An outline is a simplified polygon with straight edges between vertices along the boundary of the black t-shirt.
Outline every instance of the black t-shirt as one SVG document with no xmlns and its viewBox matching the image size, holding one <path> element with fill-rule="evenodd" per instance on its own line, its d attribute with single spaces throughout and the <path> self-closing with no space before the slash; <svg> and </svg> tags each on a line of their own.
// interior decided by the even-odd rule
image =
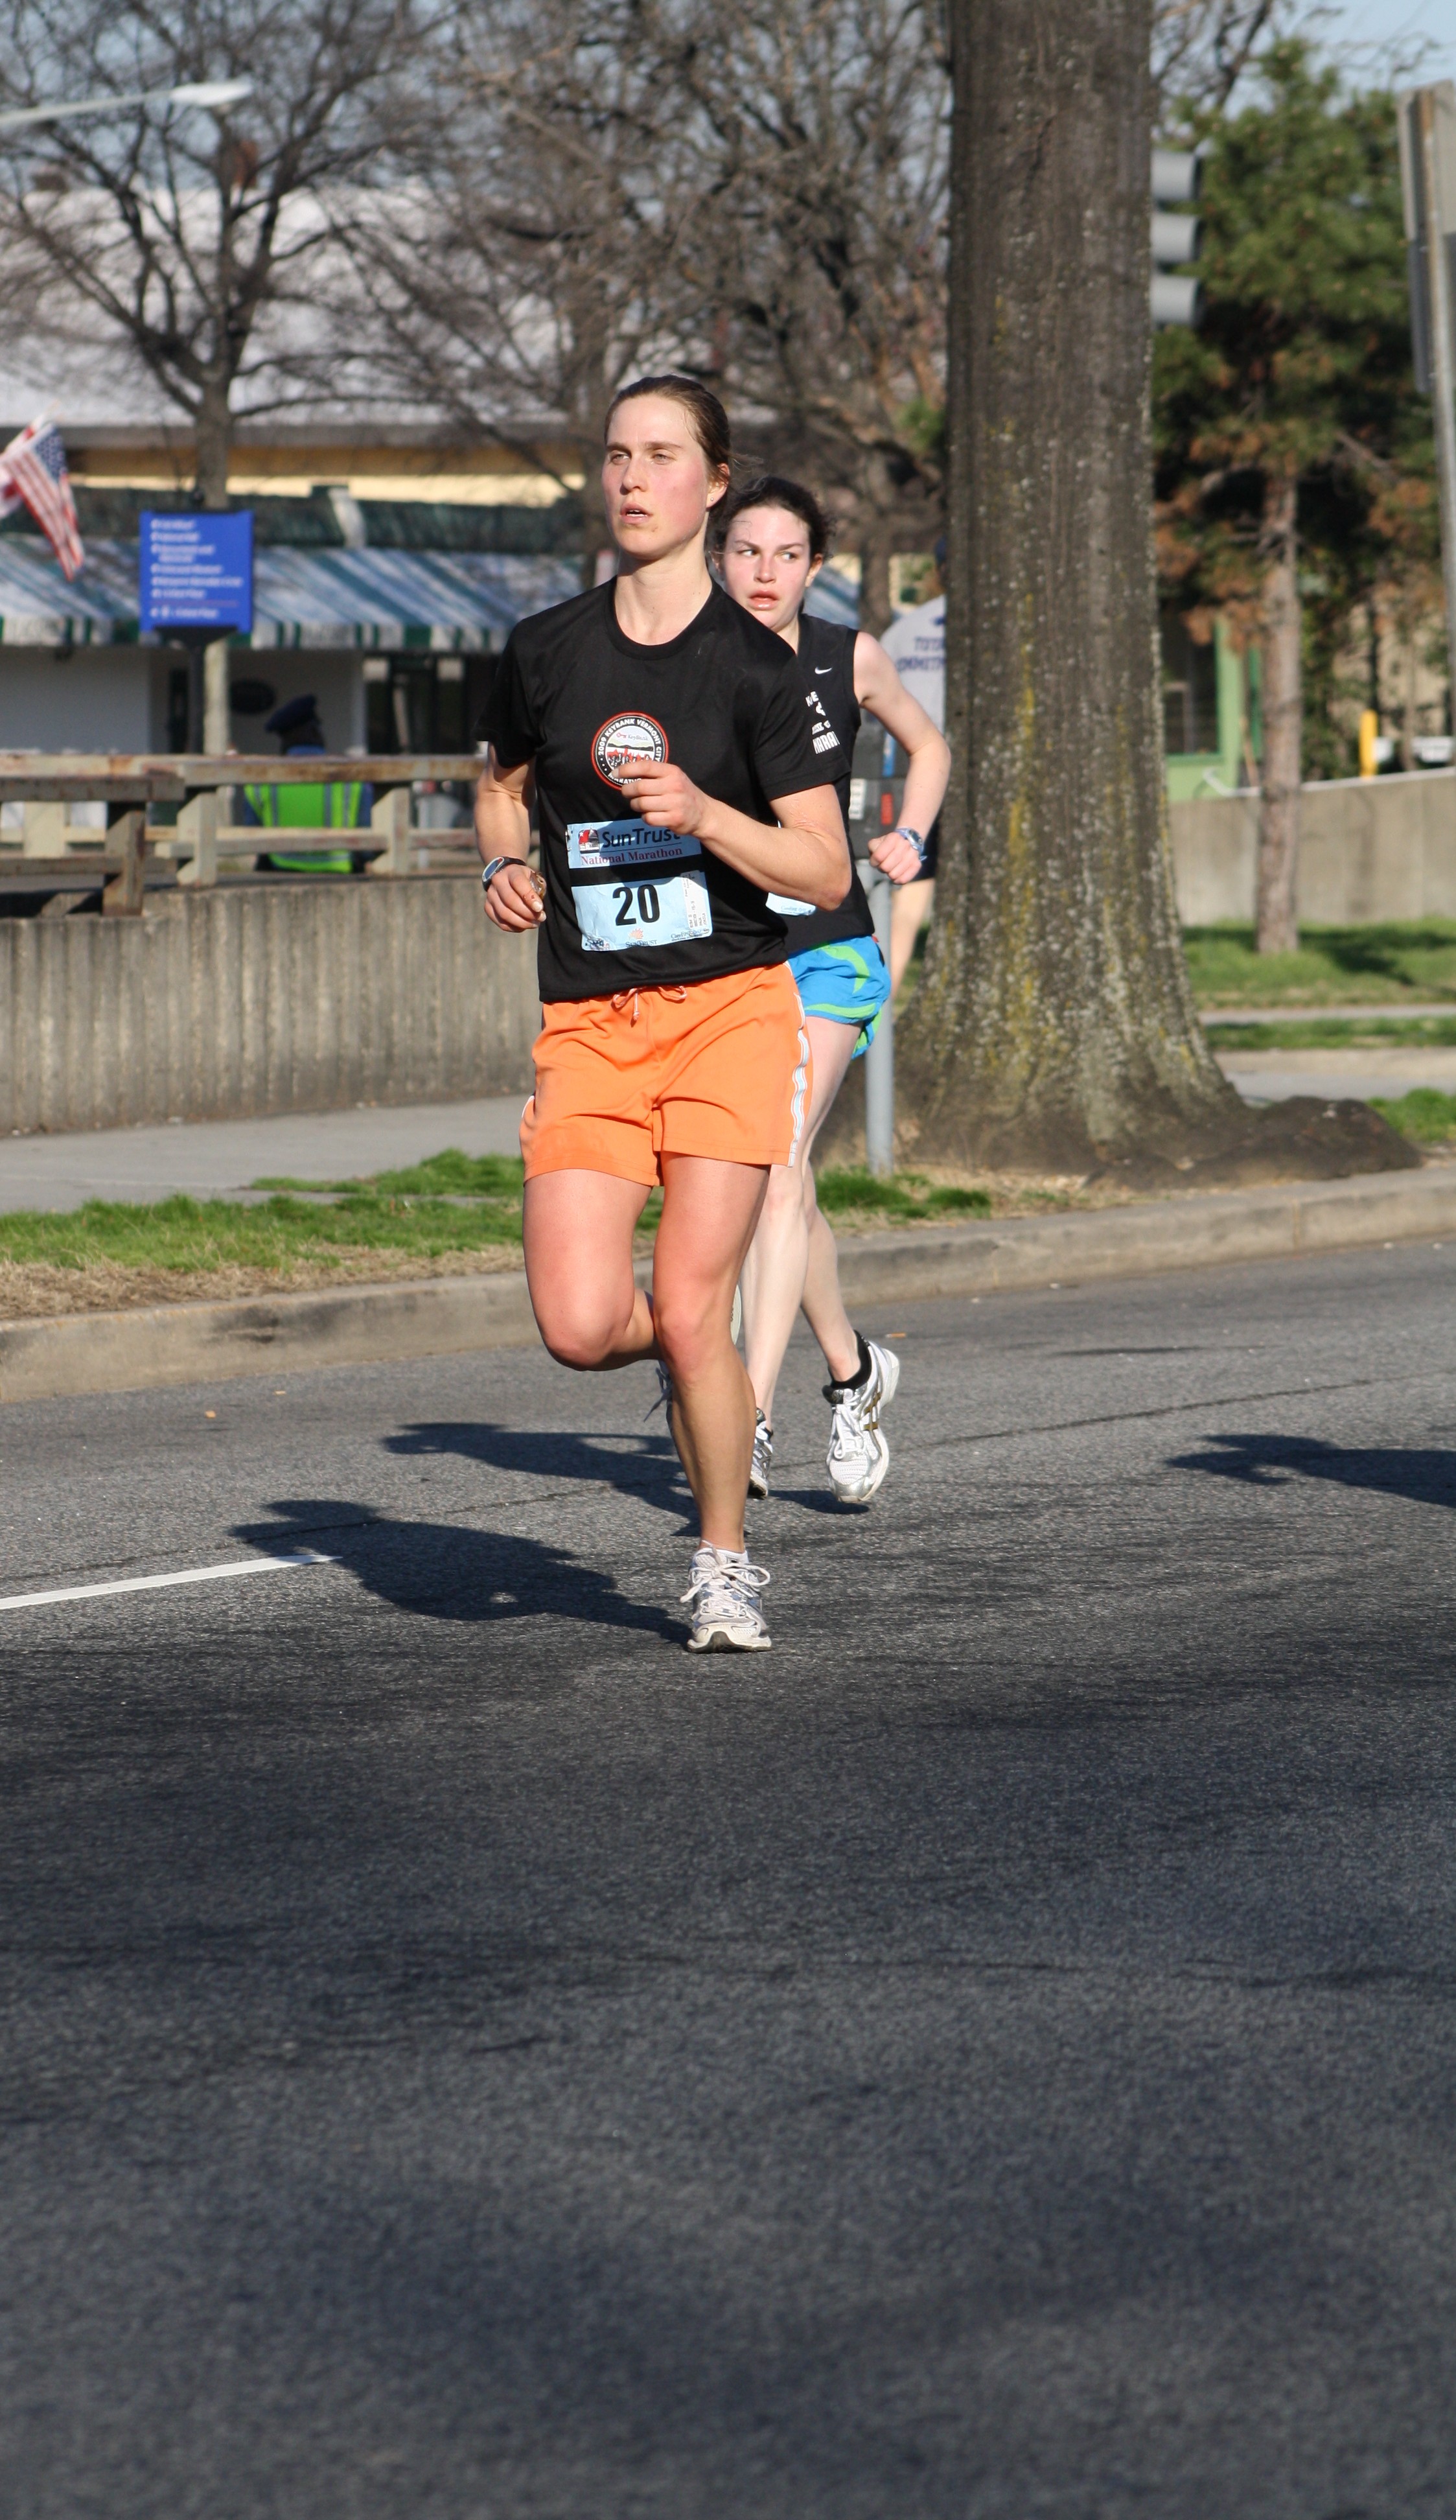
<svg viewBox="0 0 1456 2520">
<path fill-rule="evenodd" d="M 692 837 L 655 829 L 633 815 L 615 783 L 623 760 L 645 757 L 674 762 L 707 794 L 771 827 L 776 821 L 769 799 L 832 783 L 840 767 L 832 729 L 816 731 L 792 652 L 716 586 L 690 625 L 673 641 L 648 647 L 628 639 L 618 622 L 612 582 L 519 622 L 510 635 L 480 724 L 503 768 L 533 759 L 547 888 L 547 918 L 539 937 L 539 984 L 544 1003 L 598 997 L 635 986 L 678 985 L 780 963 L 786 955 L 787 922 L 768 909 L 765 893 Z"/>
<path fill-rule="evenodd" d="M 805 613 L 800 616 L 796 662 L 816 734 L 826 720 L 840 749 L 831 758 L 837 793 L 848 829 L 852 761 L 861 717 L 853 680 L 857 631 Z M 874 934 L 873 920 L 858 869 L 852 866 L 851 889 L 837 909 L 827 912 L 794 903 L 792 899 L 771 893 L 770 904 L 788 919 L 788 953 L 793 956 L 833 943 Z"/>
</svg>

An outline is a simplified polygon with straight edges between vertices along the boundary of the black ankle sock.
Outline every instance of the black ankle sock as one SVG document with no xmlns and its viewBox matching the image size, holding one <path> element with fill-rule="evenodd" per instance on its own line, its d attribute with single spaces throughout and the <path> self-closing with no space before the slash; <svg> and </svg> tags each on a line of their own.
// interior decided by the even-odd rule
<svg viewBox="0 0 1456 2520">
<path fill-rule="evenodd" d="M 869 1378 L 872 1369 L 872 1361 L 867 1344 L 862 1334 L 856 1331 L 860 1361 L 858 1372 L 846 1381 L 832 1387 L 842 1388 L 861 1388 Z"/>
</svg>

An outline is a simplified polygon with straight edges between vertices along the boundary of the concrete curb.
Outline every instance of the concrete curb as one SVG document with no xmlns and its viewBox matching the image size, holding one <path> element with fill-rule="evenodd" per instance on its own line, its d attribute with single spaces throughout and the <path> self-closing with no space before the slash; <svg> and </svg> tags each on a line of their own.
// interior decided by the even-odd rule
<svg viewBox="0 0 1456 2520">
<path fill-rule="evenodd" d="M 855 1237 L 841 1244 L 841 1280 L 852 1304 L 906 1302 L 1287 1256 L 1456 1234 L 1456 1163 L 1410 1171 L 1161 1201 L 1125 1208 Z M 104 1313 L 0 1324 L 0 1403 L 85 1395 L 535 1344 L 537 1333 L 521 1272 Z"/>
<path fill-rule="evenodd" d="M 538 1336 L 521 1271 L 495 1275 L 350 1286 L 293 1294 L 0 1323 L 0 1403 L 217 1381 L 254 1374 L 410 1359 L 535 1343 Z"/>
<path fill-rule="evenodd" d="M 840 1275 L 851 1301 L 911 1300 L 1161 1273 L 1172 1269 L 1265 1259 L 1456 1233 L 1456 1162 L 1331 1182 L 1297 1183 L 1232 1193 L 1205 1193 L 1096 1212 L 1059 1213 L 970 1227 L 881 1233 L 841 1243 Z"/>
</svg>

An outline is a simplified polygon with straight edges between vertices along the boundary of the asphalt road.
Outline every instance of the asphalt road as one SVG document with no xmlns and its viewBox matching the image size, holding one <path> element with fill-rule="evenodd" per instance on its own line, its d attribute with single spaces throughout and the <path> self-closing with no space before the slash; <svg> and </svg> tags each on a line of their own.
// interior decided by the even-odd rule
<svg viewBox="0 0 1456 2520">
<path fill-rule="evenodd" d="M 588 1384 L 520 1353 L 5 1412 L 2 1595 L 313 1548 L 338 1563 L 0 1613 L 5 1808 L 0 1837 L 0 2508 L 14 2520 L 1444 2520 L 1456 2504 L 1455 1248 L 1409 1248 L 880 1315 L 868 1328 L 905 1333 L 893 1481 L 869 1517 L 836 1512 L 823 1484 L 817 1377 L 795 1351 L 777 1494 L 753 1530 L 772 1573 L 773 1653 L 691 1662 L 681 1648 L 684 1520 L 645 1372 Z"/>
</svg>

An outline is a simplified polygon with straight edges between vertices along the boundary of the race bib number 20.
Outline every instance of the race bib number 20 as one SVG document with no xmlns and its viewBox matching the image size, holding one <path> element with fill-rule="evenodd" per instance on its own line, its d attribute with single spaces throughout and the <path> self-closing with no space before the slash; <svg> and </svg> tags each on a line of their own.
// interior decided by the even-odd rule
<svg viewBox="0 0 1456 2520">
<path fill-rule="evenodd" d="M 684 869 L 683 860 L 702 856 L 697 840 L 634 820 L 567 826 L 568 864 L 583 950 L 590 952 L 660 947 L 702 940 L 713 933 L 712 911 L 704 874 L 697 868 Z"/>
</svg>

